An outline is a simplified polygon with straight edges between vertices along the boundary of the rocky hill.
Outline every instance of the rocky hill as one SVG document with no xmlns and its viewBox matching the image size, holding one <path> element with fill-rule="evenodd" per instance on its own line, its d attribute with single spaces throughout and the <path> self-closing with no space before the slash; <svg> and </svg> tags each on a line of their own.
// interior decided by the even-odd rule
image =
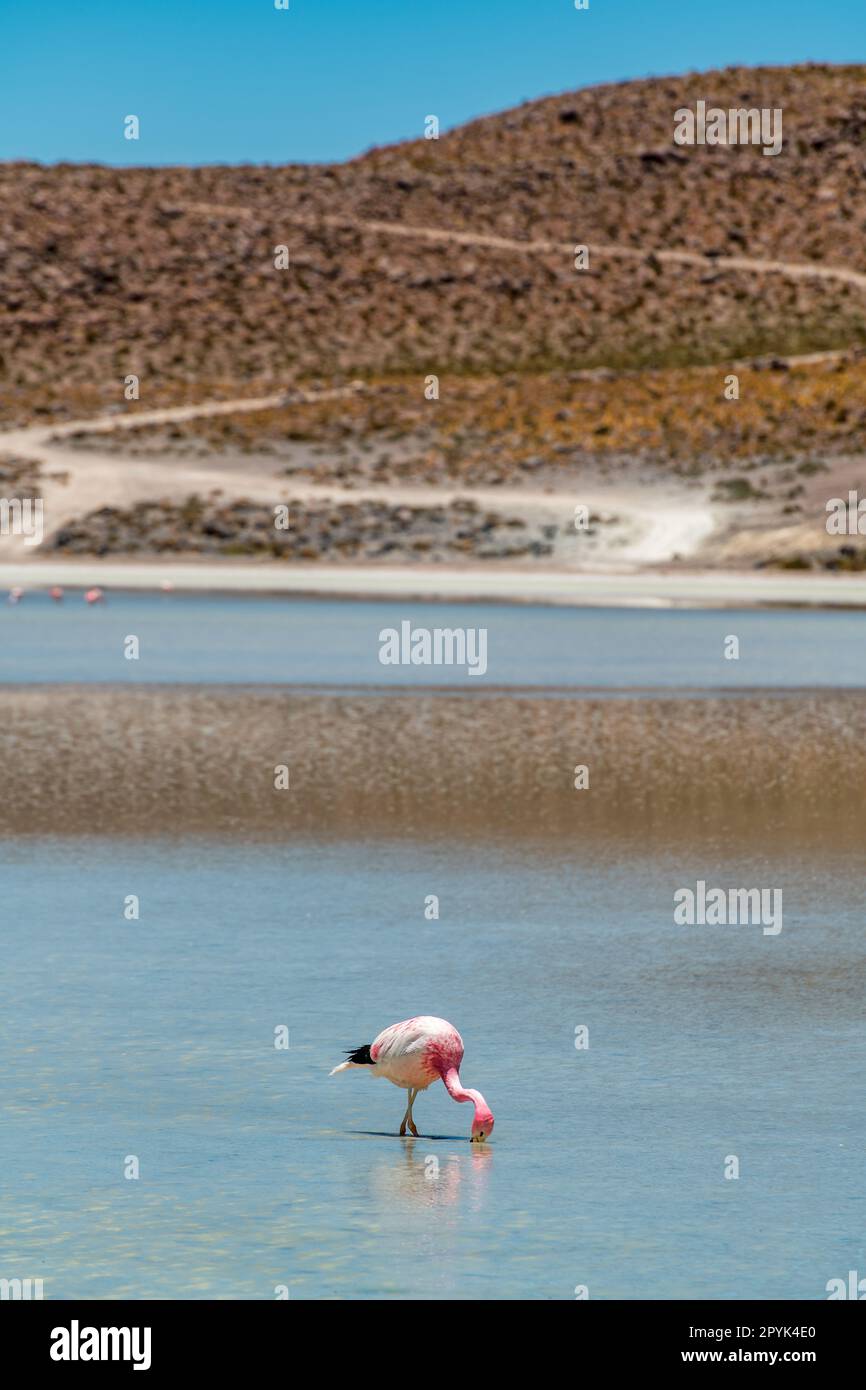
<svg viewBox="0 0 866 1390">
<path fill-rule="evenodd" d="M 727 266 L 719 257 L 809 263 L 866 272 L 866 93 L 863 67 L 744 69 L 597 87 L 524 105 L 442 136 L 378 150 L 340 166 L 133 169 L 16 163 L 0 165 L 0 421 L 81 414 L 123 401 L 121 382 L 131 372 L 140 378 L 142 406 L 261 390 L 302 379 L 337 380 L 352 376 L 556 372 L 598 367 L 678 366 L 762 353 L 793 353 L 866 343 L 866 288 L 846 281 Z M 773 158 L 752 146 L 678 146 L 673 142 L 674 112 L 699 100 L 722 107 L 766 106 L 783 110 L 784 148 Z M 589 269 L 574 269 L 573 246 L 590 245 Z M 289 248 L 288 269 L 274 267 L 277 246 Z M 671 252 L 692 254 L 694 263 L 665 259 Z M 381 222 L 416 230 L 399 236 Z"/>
</svg>

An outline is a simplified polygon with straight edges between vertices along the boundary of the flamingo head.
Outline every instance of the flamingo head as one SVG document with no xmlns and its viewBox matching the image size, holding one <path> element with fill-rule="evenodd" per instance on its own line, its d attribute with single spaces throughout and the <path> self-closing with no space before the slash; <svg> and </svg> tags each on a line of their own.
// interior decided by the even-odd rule
<svg viewBox="0 0 866 1390">
<path fill-rule="evenodd" d="M 480 1092 L 471 1092 L 475 1107 L 475 1112 L 471 1130 L 471 1142 L 484 1142 L 489 1138 L 494 1126 L 494 1116 Z"/>
</svg>

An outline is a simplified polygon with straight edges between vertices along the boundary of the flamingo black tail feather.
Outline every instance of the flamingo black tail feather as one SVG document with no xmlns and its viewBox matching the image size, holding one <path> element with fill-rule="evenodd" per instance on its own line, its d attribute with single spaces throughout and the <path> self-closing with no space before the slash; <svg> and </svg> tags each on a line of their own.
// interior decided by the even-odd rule
<svg viewBox="0 0 866 1390">
<path fill-rule="evenodd" d="M 355 1066 L 371 1066 L 375 1064 L 370 1051 L 371 1045 L 366 1045 L 352 1050 L 348 1050 L 346 1054 L 347 1060 L 333 1069 L 329 1075 L 333 1075 Z"/>
</svg>

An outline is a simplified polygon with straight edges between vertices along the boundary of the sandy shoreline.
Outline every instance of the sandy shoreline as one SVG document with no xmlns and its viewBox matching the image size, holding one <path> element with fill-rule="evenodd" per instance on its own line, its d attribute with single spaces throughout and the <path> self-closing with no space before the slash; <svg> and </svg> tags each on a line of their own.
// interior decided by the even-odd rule
<svg viewBox="0 0 866 1390">
<path fill-rule="evenodd" d="M 450 486 L 397 482 L 347 486 L 286 477 L 269 458 L 192 459 L 168 454 L 141 457 L 70 446 L 69 437 L 84 429 L 97 434 L 238 411 L 255 412 L 287 400 L 282 396 L 207 402 L 134 413 L 111 412 L 89 420 L 34 425 L 0 433 L 0 450 L 34 460 L 43 471 L 40 481 L 48 535 L 86 512 L 108 506 L 132 508 L 155 496 L 180 504 L 192 494 L 205 495 L 214 488 L 270 506 L 275 496 L 318 508 L 371 501 L 400 507 L 448 507 L 461 501 L 567 530 L 578 498 L 590 511 L 615 512 L 614 523 L 600 528 L 600 548 L 580 569 L 566 552 L 551 555 L 546 565 L 442 557 L 440 563 L 379 564 L 375 559 L 341 563 L 168 552 L 137 557 L 54 554 L 14 536 L 0 536 L 0 589 L 87 588 L 97 583 L 106 590 L 220 592 L 365 599 L 497 602 L 596 607 L 600 606 L 712 608 L 777 606 L 866 608 L 866 574 L 752 568 L 751 531 L 743 529 L 739 551 L 731 549 L 731 513 L 710 495 L 710 487 L 656 482 L 653 486 L 595 484 L 558 488 Z M 306 401 L 354 395 L 362 388 L 355 382 L 350 387 L 298 394 Z M 743 568 L 706 567 L 721 558 Z"/>
<path fill-rule="evenodd" d="M 559 571 L 506 567 L 405 566 L 390 568 L 365 566 L 158 559 L 143 561 L 79 559 L 50 560 L 35 558 L 0 564 L 0 589 L 42 590 L 57 584 L 72 590 L 98 584 L 106 590 L 157 591 L 167 585 L 178 591 L 369 599 L 420 599 L 434 601 L 482 601 L 590 606 L 718 607 L 773 606 L 866 607 L 866 574 L 840 575 L 808 572 L 746 571 L 641 572 L 633 573 Z"/>
</svg>

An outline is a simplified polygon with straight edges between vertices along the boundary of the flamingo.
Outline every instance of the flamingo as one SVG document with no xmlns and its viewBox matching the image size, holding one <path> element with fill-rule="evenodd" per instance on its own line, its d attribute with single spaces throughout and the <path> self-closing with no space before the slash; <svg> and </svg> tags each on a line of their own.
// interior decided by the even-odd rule
<svg viewBox="0 0 866 1390">
<path fill-rule="evenodd" d="M 8 602 L 11 604 L 17 604 L 22 598 L 24 594 L 24 587 L 16 586 L 10 590 L 8 597 Z"/>
<path fill-rule="evenodd" d="M 50 591 L 50 596 L 54 601 L 59 602 L 63 600 L 63 590 L 61 586 L 57 585 L 51 587 Z"/>
<path fill-rule="evenodd" d="M 104 601 L 104 595 L 102 589 L 97 586 L 94 586 L 86 591 L 84 595 L 85 602 L 90 605 Z"/>
<path fill-rule="evenodd" d="M 481 1092 L 462 1087 L 458 1069 L 465 1053 L 462 1038 L 454 1026 L 443 1019 L 432 1016 L 420 1016 L 386 1027 L 371 1044 L 347 1051 L 347 1059 L 331 1071 L 330 1076 L 354 1067 L 368 1068 L 373 1076 L 384 1076 L 394 1084 L 408 1091 L 408 1105 L 400 1127 L 400 1136 L 405 1136 L 407 1125 L 414 1137 L 419 1136 L 411 1113 L 419 1091 L 427 1089 L 436 1079 L 441 1079 L 454 1101 L 474 1103 L 474 1116 L 471 1129 L 471 1141 L 485 1142 L 494 1127 L 494 1117 Z"/>
</svg>

